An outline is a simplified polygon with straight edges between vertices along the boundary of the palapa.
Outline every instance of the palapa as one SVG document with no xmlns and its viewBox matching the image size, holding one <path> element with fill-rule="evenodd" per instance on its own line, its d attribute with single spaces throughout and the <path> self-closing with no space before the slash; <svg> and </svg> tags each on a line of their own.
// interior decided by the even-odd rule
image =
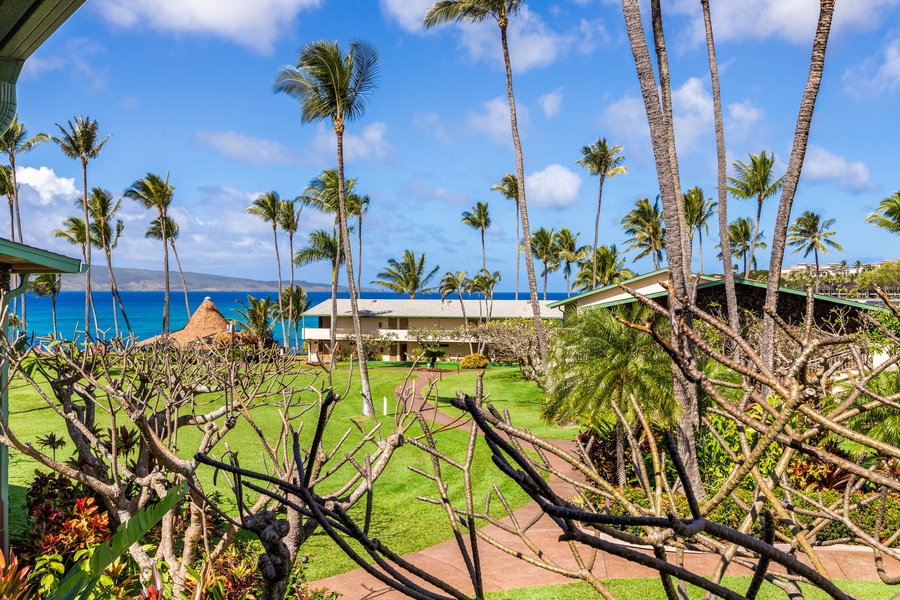
<svg viewBox="0 0 900 600">
<path fill-rule="evenodd" d="M 206 297 L 190 318 L 184 328 L 169 334 L 165 340 L 179 346 L 188 346 L 199 343 L 213 343 L 231 335 L 229 323 L 224 317 L 210 298 Z M 148 345 L 162 340 L 163 336 L 156 336 L 137 344 L 141 345 Z"/>
</svg>

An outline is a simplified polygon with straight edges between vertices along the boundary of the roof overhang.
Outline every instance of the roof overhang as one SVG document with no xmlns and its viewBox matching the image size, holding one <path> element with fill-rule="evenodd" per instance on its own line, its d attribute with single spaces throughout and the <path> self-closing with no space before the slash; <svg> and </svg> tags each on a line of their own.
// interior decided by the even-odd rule
<svg viewBox="0 0 900 600">
<path fill-rule="evenodd" d="M 43 274 L 47 273 L 62 274 L 71 274 L 84 273 L 88 271 L 89 265 L 83 264 L 81 260 L 77 259 L 3 239 L 0 239 L 0 264 L 9 265 L 11 274 Z"/>
</svg>

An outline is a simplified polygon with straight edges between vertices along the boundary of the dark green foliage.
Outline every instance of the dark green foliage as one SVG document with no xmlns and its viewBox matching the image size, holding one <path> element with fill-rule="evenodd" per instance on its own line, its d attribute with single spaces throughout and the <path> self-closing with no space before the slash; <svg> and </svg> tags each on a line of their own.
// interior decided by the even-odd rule
<svg viewBox="0 0 900 600">
<path fill-rule="evenodd" d="M 489 360 L 483 355 L 478 353 L 474 353 L 466 356 L 461 359 L 459 364 L 462 369 L 483 369 L 489 364 Z"/>
</svg>

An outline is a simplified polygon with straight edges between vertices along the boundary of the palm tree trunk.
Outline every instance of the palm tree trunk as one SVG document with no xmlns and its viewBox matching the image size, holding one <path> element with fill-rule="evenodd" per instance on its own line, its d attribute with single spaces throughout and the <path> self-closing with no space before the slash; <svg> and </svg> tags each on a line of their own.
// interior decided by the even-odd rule
<svg viewBox="0 0 900 600">
<path fill-rule="evenodd" d="M 57 298 L 57 293 L 51 293 L 51 311 L 52 317 L 53 335 L 54 339 L 58 339 L 57 314 L 56 304 Z"/>
<path fill-rule="evenodd" d="M 293 245 L 294 232 L 288 232 L 289 240 L 290 287 L 289 302 L 289 312 L 293 322 L 293 327 L 295 335 L 296 346 L 299 351 L 299 316 L 295 313 L 294 302 L 294 288 L 295 272 L 293 258 L 294 254 Z M 300 310 L 298 306 L 296 310 Z"/>
<path fill-rule="evenodd" d="M 120 333 L 118 319 L 118 312 L 116 288 L 111 262 L 111 252 L 109 246 L 108 240 L 103 240 L 105 258 L 107 263 L 110 280 L 110 288 L 113 312 L 114 328 L 115 334 L 117 338 L 120 337 Z"/>
<path fill-rule="evenodd" d="M 617 486 L 623 487 L 627 484 L 626 473 L 625 460 L 624 437 L 625 439 L 624 427 L 621 420 L 617 420 L 615 428 L 615 442 L 616 464 L 616 474 Z"/>
<path fill-rule="evenodd" d="M 754 257 L 754 253 L 758 238 L 759 225 L 761 218 L 761 213 L 763 202 L 760 198 L 758 201 L 758 207 L 756 220 L 749 250 L 749 260 L 745 261 L 744 279 L 749 278 L 749 269 L 755 264 Z"/>
<path fill-rule="evenodd" d="M 86 240 L 84 253 L 85 263 L 89 268 L 91 260 L 90 225 L 88 206 L 88 200 L 87 179 L 86 175 L 87 167 L 87 162 L 84 158 L 82 161 L 83 170 L 83 215 L 85 230 L 85 236 Z M 91 271 L 88 267 L 86 274 L 86 278 L 85 283 L 86 287 L 85 292 L 85 331 L 86 339 L 90 337 L 90 311 L 92 302 L 91 281 Z"/>
<path fill-rule="evenodd" d="M 481 230 L 481 240 L 483 259 L 483 269 L 486 270 L 486 260 L 485 237 L 485 232 L 483 228 Z"/>
<path fill-rule="evenodd" d="M 336 331 L 337 309 L 338 278 L 339 274 L 339 250 L 332 264 L 332 295 L 331 310 L 329 364 L 329 377 L 336 365 L 337 344 Z"/>
<path fill-rule="evenodd" d="M 164 337 L 168 335 L 169 331 L 170 288 L 169 269 L 167 225 L 166 216 L 166 210 L 159 208 L 158 212 L 162 233 L 162 239 L 164 254 L 164 302 L 162 324 L 162 334 Z"/>
<path fill-rule="evenodd" d="M 649 125 L 655 162 L 669 239 L 668 263 L 676 300 L 687 296 L 690 276 L 690 251 L 686 246 L 686 227 L 677 172 L 677 157 L 674 150 L 674 134 L 671 116 L 671 96 L 660 9 L 658 0 L 651 1 L 654 35 L 659 63 L 661 91 L 657 85 L 641 18 L 639 0 L 622 0 L 623 11 Z M 701 500 L 705 495 L 697 459 L 695 434 L 699 426 L 696 391 L 673 364 L 673 382 L 675 399 L 682 405 L 682 418 L 678 425 L 678 446 L 691 486 Z M 673 336 L 677 335 L 677 328 L 673 327 Z"/>
<path fill-rule="evenodd" d="M 699 273 L 703 273 L 703 262 L 702 239 L 702 232 L 698 230 L 698 239 L 699 253 L 698 258 L 699 262 L 698 269 Z"/>
<path fill-rule="evenodd" d="M 362 283 L 361 285 L 362 267 L 362 228 L 364 208 L 361 201 L 360 208 L 360 213 L 358 217 L 358 253 L 357 276 L 357 293 L 361 296 L 361 291 Z"/>
<path fill-rule="evenodd" d="M 769 315 L 777 312 L 778 291 L 792 205 L 804 161 L 815 104 L 824 69 L 825 57 L 835 4 L 835 0 L 820 0 L 820 9 L 817 27 L 812 50 L 809 73 L 805 91 L 800 105 L 792 150 L 784 180 L 782 194 L 776 219 L 768 277 L 765 306 L 772 312 L 764 314 L 762 344 L 763 358 L 767 365 L 772 366 L 774 357 L 774 345 L 775 323 Z"/>
<path fill-rule="evenodd" d="M 527 211 L 523 157 L 517 122 L 515 99 L 513 91 L 512 74 L 507 38 L 507 18 L 504 14 L 502 22 L 499 22 L 505 67 L 512 134 L 516 159 L 516 172 L 518 192 L 518 201 L 521 217 L 526 268 L 530 297 L 533 301 L 538 298 L 537 283 L 531 246 L 531 237 Z M 545 368 L 548 358 L 548 349 L 546 336 L 541 316 L 541 308 L 539 302 L 531 301 L 542 364 L 541 369 Z"/>
<path fill-rule="evenodd" d="M 274 220 L 272 223 L 276 262 L 278 283 L 278 296 L 279 318 L 282 334 L 282 341 L 285 351 L 289 350 L 290 344 L 285 325 L 283 301 L 282 296 L 282 278 L 280 258 L 277 239 L 277 224 Z"/>
<path fill-rule="evenodd" d="M 518 199 L 516 199 L 516 241 L 515 239 L 516 247 L 516 268 L 515 291 L 515 300 L 519 301 L 520 275 L 520 261 L 521 253 L 519 229 L 520 227 L 520 211 L 518 205 Z"/>
<path fill-rule="evenodd" d="M 174 239 L 169 240 L 172 249 L 183 287 L 188 321 L 192 314 L 190 309 L 189 302 L 188 287 L 187 289 L 186 281 L 177 251 Z"/>
<path fill-rule="evenodd" d="M 467 337 L 470 353 L 470 354 L 474 352 L 471 338 L 469 334 L 468 324 L 468 320 L 466 315 L 461 287 L 457 287 L 457 291 L 460 302 L 460 307 L 462 314 L 464 322 L 464 330 Z"/>
<path fill-rule="evenodd" d="M 15 166 L 15 154 L 11 152 L 9 156 L 11 183 L 12 187 L 10 200 L 12 204 L 11 211 L 11 230 L 12 228 L 12 217 L 14 211 L 18 235 L 18 243 L 24 243 L 18 197 L 18 187 Z M 27 294 L 21 295 L 21 305 L 22 323 L 23 331 L 27 331 L 27 321 L 26 300 Z M 11 240 L 16 241 L 15 235 L 11 233 Z"/>
<path fill-rule="evenodd" d="M 592 289 L 597 288 L 597 272 L 596 255 L 599 238 L 599 229 L 601 209 L 603 184 L 605 177 L 605 173 L 600 173 L 597 213 L 596 212 L 594 237 L 592 261 Z"/>
<path fill-rule="evenodd" d="M 374 415 L 374 406 L 372 401 L 371 392 L 362 336 L 354 278 L 351 250 L 348 229 L 344 181 L 343 146 L 343 122 L 334 122 L 334 128 L 337 140 L 338 176 L 339 222 L 341 241 L 344 249 L 351 307 L 357 352 L 359 363 L 363 402 L 363 415 Z"/>
</svg>

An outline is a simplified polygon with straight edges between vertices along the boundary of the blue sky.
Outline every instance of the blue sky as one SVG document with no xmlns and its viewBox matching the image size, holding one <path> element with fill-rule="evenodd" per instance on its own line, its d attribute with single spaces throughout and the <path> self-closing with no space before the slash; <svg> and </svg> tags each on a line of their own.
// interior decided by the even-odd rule
<svg viewBox="0 0 900 600">
<path fill-rule="evenodd" d="M 363 281 L 369 283 L 387 262 L 407 249 L 426 253 L 428 265 L 474 273 L 481 267 L 479 234 L 460 223 L 461 213 L 480 201 L 489 201 L 493 224 L 487 235 L 488 267 L 502 272 L 501 290 L 512 291 L 515 279 L 515 206 L 489 188 L 514 167 L 497 24 L 444 26 L 425 33 L 420 26 L 427 0 L 90 0 L 28 61 L 18 83 L 20 117 L 30 132 L 58 133 L 56 125 L 81 114 L 97 120 L 110 141 L 89 168 L 88 186 L 102 186 L 117 195 L 148 172 L 168 173 L 176 189 L 172 214 L 182 228 L 178 248 L 185 270 L 266 279 L 276 277 L 270 226 L 242 213 L 256 195 L 271 190 L 293 198 L 323 169 L 335 166 L 334 137 L 329 124 L 301 125 L 296 102 L 271 90 L 277 68 L 294 62 L 301 45 L 320 39 L 369 41 L 380 53 L 381 79 L 363 117 L 347 126 L 346 172 L 372 200 L 364 225 Z M 592 242 L 598 181 L 576 164 L 581 147 L 601 137 L 623 146 L 630 172 L 605 184 L 600 241 L 625 246 L 619 222 L 637 199 L 658 194 L 649 137 L 619 3 L 612 0 L 558 0 L 528 3 L 511 24 L 510 39 L 532 227 L 570 228 L 583 244 Z M 899 240 L 862 222 L 881 200 L 900 189 L 896 151 L 900 127 L 900 0 L 838 3 L 823 83 L 793 214 L 811 209 L 833 219 L 845 253 L 830 252 L 825 261 L 897 259 Z M 764 149 L 775 153 L 782 173 L 787 160 L 807 71 L 818 5 L 817 0 L 758 0 L 712 3 L 725 109 L 728 164 Z M 714 197 L 716 179 L 712 103 L 699 3 L 694 0 L 664 0 L 683 186 L 698 185 Z M 81 184 L 80 163 L 64 158 L 55 145 L 46 144 L 18 159 L 26 242 L 75 256 L 78 251 L 50 235 L 74 209 Z M 126 199 L 121 210 L 126 229 L 113 258 L 116 266 L 160 269 L 162 249 L 142 235 L 153 216 Z M 305 210 L 297 245 L 310 230 L 328 225 L 328 217 Z M 329 281 L 327 265 L 312 265 L 297 272 L 302 280 Z M 729 217 L 755 215 L 755 203 L 729 201 Z M 764 206 L 762 229 L 770 235 L 777 200 Z M 551 275 L 550 289 L 564 290 L 562 273 Z M 632 262 L 638 272 L 652 269 L 649 260 Z M 709 242 L 703 251 L 708 266 L 716 253 Z M 785 263 L 804 261 L 795 253 Z"/>
</svg>

